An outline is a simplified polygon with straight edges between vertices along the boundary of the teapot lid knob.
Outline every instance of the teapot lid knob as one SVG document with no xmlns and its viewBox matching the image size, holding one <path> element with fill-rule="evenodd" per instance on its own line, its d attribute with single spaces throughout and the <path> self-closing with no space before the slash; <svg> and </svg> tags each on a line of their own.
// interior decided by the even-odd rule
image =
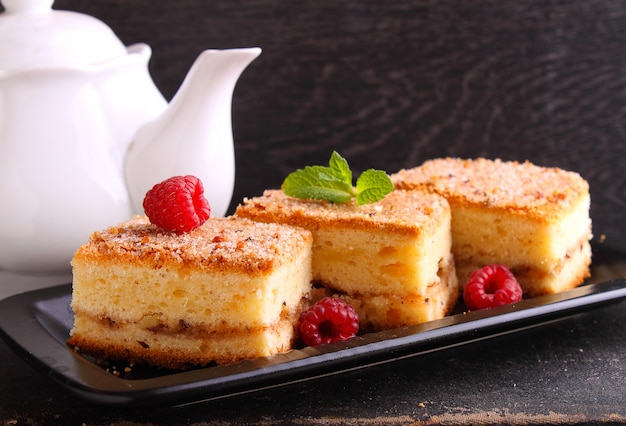
<svg viewBox="0 0 626 426">
<path fill-rule="evenodd" d="M 98 19 L 89 15 L 72 11 L 51 9 L 55 0 L 0 0 L 5 8 L 4 13 L 0 13 L 0 70 L 11 70 L 15 69 L 89 65 L 101 63 L 127 54 L 126 48 L 122 42 L 106 24 Z"/>
<path fill-rule="evenodd" d="M 54 0 L 2 0 L 1 2 L 5 8 L 6 12 L 11 13 L 27 13 L 36 12 L 51 10 Z"/>
</svg>

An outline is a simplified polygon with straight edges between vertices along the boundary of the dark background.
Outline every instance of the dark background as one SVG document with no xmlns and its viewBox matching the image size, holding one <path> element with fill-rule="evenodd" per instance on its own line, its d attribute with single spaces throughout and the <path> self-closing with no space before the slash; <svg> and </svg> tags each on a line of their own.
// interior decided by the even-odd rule
<svg viewBox="0 0 626 426">
<path fill-rule="evenodd" d="M 289 172 L 306 165 L 326 163 L 332 150 L 339 150 L 357 173 L 372 166 L 392 173 L 403 167 L 413 167 L 430 158 L 444 156 L 504 158 L 579 171 L 590 183 L 595 236 L 606 235 L 608 244 L 621 245 L 626 236 L 622 223 L 626 197 L 626 179 L 622 170 L 626 154 L 626 2 L 608 0 L 476 0 L 418 0 L 387 2 L 380 0 L 288 1 L 282 0 L 199 1 L 107 0 L 56 0 L 55 8 L 77 10 L 96 16 L 112 27 L 125 44 L 147 42 L 153 49 L 151 72 L 156 83 L 168 100 L 174 94 L 194 59 L 203 49 L 260 46 L 264 53 L 245 70 L 234 93 L 233 122 L 236 152 L 237 174 L 233 206 L 245 196 L 259 195 L 267 187 L 278 187 Z"/>
</svg>

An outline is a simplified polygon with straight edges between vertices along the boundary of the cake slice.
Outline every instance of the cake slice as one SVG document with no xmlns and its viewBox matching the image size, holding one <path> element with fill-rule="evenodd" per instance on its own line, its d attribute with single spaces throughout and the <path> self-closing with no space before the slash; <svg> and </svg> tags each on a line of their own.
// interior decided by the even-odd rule
<svg viewBox="0 0 626 426">
<path fill-rule="evenodd" d="M 589 274 L 591 251 L 589 242 L 591 238 L 590 199 L 588 184 L 579 174 L 556 168 L 539 167 L 528 162 L 520 163 L 480 158 L 472 160 L 451 158 L 429 160 L 417 168 L 402 170 L 391 176 L 395 186 L 407 190 L 425 190 L 443 196 L 449 201 L 452 211 L 452 226 L 453 250 L 459 282 L 463 285 L 472 271 L 488 264 L 499 263 L 509 267 L 516 276 L 526 295 L 531 296 L 561 292 L 579 286 Z"/>
<path fill-rule="evenodd" d="M 263 224 L 240 218 L 211 218 L 200 227 L 188 233 L 169 232 L 150 224 L 147 218 L 138 216 L 129 221 L 92 234 L 89 241 L 77 250 L 73 258 L 73 289 L 71 306 L 76 317 L 68 343 L 89 354 L 108 359 L 120 359 L 169 368 L 181 368 L 213 362 L 222 364 L 279 353 L 291 349 L 298 315 L 307 305 L 311 289 L 311 259 L 312 237 L 308 230 L 276 224 Z"/>
<path fill-rule="evenodd" d="M 354 202 L 335 204 L 325 201 L 305 200 L 289 197 L 280 190 L 267 190 L 262 196 L 246 199 L 237 209 L 234 215 L 263 222 L 287 224 L 311 230 L 313 237 L 312 264 L 313 279 L 329 293 L 340 295 L 354 307 L 360 317 L 362 330 L 381 330 L 419 323 L 443 317 L 452 309 L 458 298 L 458 288 L 451 251 L 450 209 L 446 200 L 438 195 L 411 191 L 395 191 L 376 203 L 357 206 Z"/>
</svg>

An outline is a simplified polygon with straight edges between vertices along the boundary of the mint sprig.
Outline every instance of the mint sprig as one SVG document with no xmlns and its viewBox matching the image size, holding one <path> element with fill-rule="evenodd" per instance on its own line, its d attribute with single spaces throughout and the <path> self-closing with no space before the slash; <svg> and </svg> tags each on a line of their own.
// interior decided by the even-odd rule
<svg viewBox="0 0 626 426">
<path fill-rule="evenodd" d="M 373 203 L 382 199 L 395 189 L 389 176 L 384 171 L 373 169 L 366 170 L 359 176 L 356 182 L 356 189 L 352 184 L 352 172 L 345 158 L 333 150 L 328 166 L 308 166 L 290 173 L 284 181 L 281 188 L 286 195 L 302 199 L 324 200 L 334 203 L 346 203 L 355 197 L 358 205 Z"/>
</svg>

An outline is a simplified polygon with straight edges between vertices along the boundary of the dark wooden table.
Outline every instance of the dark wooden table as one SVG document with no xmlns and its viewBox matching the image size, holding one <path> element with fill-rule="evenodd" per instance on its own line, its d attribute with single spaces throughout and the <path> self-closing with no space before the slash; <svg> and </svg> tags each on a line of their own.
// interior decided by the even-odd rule
<svg viewBox="0 0 626 426">
<path fill-rule="evenodd" d="M 56 0 L 55 7 L 82 11 L 98 17 L 110 25 L 125 43 L 146 42 L 153 47 L 152 75 L 162 92 L 170 99 L 196 56 L 205 48 L 261 46 L 264 53 L 242 74 L 232 103 L 237 165 L 236 187 L 232 205 L 269 187 L 278 187 L 287 173 L 302 166 L 325 163 L 333 149 L 347 158 L 356 173 L 371 166 L 393 172 L 441 156 L 505 158 L 579 171 L 591 184 L 594 233 L 610 246 L 626 252 L 626 229 L 623 224 L 626 201 L 626 179 L 623 170 L 626 154 L 626 2 L 613 0 L 412 0 L 401 2 L 366 0 L 311 1 L 240 0 L 158 2 L 147 0 Z M 30 368 L 0 341 L 0 419 L 6 424 L 329 424 L 494 423 L 526 424 L 579 423 L 626 423 L 626 305 L 622 303 L 544 327 L 405 360 L 251 394 L 184 407 L 144 409 L 97 407 L 76 398 Z"/>
</svg>

